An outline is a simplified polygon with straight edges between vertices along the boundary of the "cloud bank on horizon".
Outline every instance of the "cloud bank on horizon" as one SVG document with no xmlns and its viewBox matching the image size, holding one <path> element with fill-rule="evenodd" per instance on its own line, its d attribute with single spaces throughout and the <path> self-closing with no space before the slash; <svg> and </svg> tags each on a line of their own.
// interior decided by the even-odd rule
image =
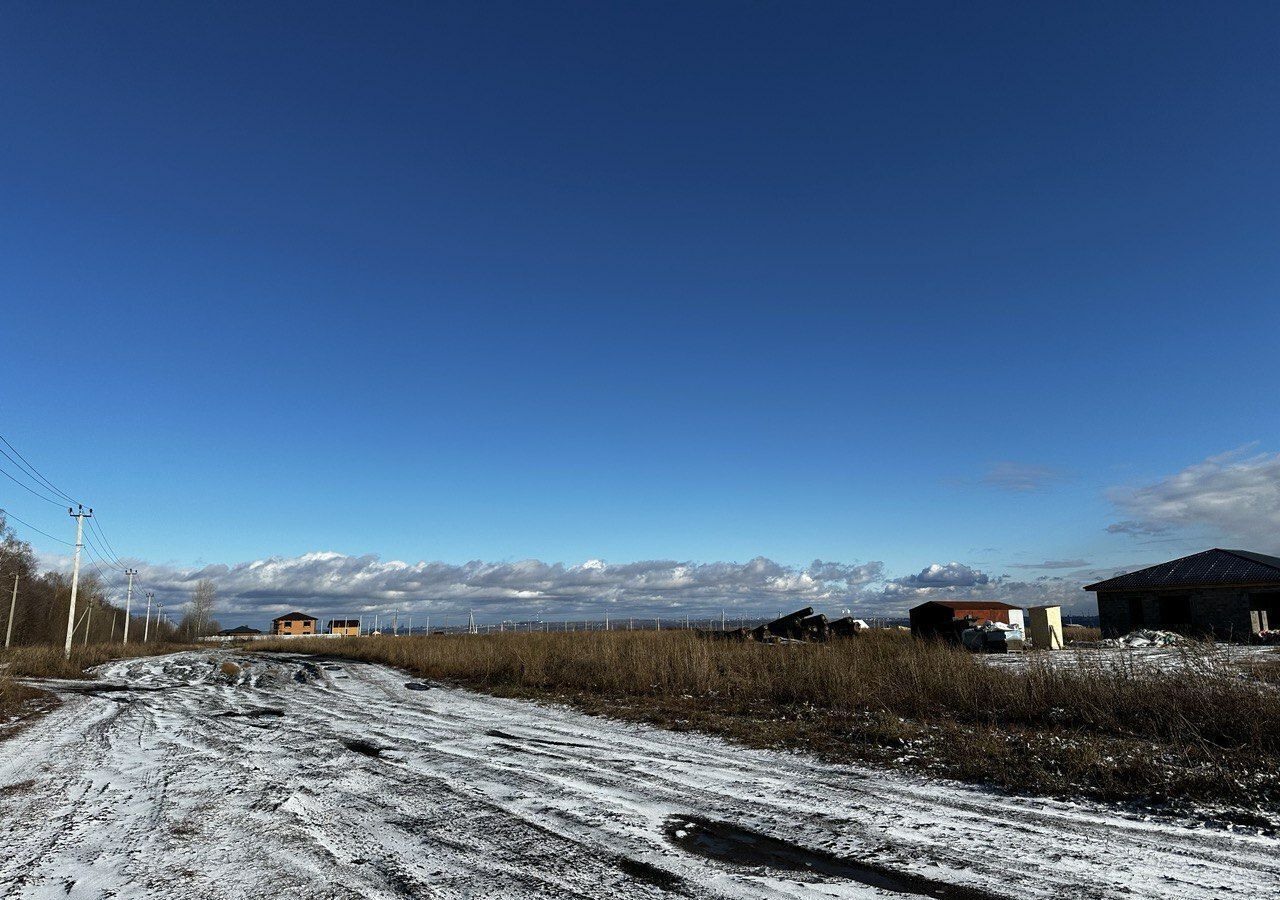
<svg viewBox="0 0 1280 900">
<path fill-rule="evenodd" d="M 186 567 L 129 561 L 141 570 L 140 581 L 167 604 L 186 601 L 198 580 L 212 578 L 220 595 L 218 615 L 226 622 L 258 622 L 299 607 L 320 616 L 394 610 L 446 614 L 474 610 L 479 620 L 593 618 L 605 616 L 716 618 L 723 608 L 730 616 L 756 617 L 808 605 L 832 615 L 848 610 L 861 616 L 902 616 L 910 607 L 930 599 L 990 599 L 1027 606 L 1054 603 L 1081 610 L 1093 600 L 1079 589 L 1087 582 L 1160 561 L 1152 557 L 1124 567 L 1093 567 L 1081 557 L 1008 565 L 1008 569 L 1039 570 L 1038 577 L 999 576 L 957 561 L 924 565 L 918 572 L 891 576 L 880 561 L 844 563 L 817 559 L 805 566 L 788 566 L 760 556 L 743 563 L 655 560 L 615 563 L 592 559 L 575 566 L 532 559 L 512 562 L 409 562 L 331 552 L 314 552 L 292 557 L 273 557 L 240 563 Z M 1280 549 L 1280 454 L 1253 454 L 1246 447 L 1211 457 L 1150 484 L 1108 492 L 1120 518 L 1105 530 L 1138 538 L 1168 534 L 1187 541 L 1227 538 L 1247 548 L 1273 553 Z M 1032 467 L 1003 469 L 1020 491 L 1030 489 Z M 45 559 L 52 568 L 69 568 L 66 556 Z"/>
<path fill-rule="evenodd" d="M 806 566 L 788 566 L 760 556 L 743 563 L 652 560 L 616 564 L 594 559 L 574 566 L 540 561 L 443 563 L 384 560 L 376 555 L 351 556 L 335 552 L 315 552 L 293 557 L 275 557 L 230 565 L 179 567 L 138 563 L 139 581 L 169 604 L 187 600 L 199 579 L 209 578 L 218 586 L 220 619 L 262 621 L 297 608 L 322 616 L 396 610 L 426 614 L 460 614 L 472 609 L 480 621 L 616 617 L 716 618 L 723 609 L 730 617 L 758 617 L 809 605 L 833 615 L 848 609 L 858 616 L 901 616 L 910 607 L 931 598 L 983 597 L 1027 604 L 1058 602 L 1068 605 L 1080 603 L 1079 580 L 1046 576 L 1032 581 L 993 576 L 958 562 L 932 564 L 913 574 L 889 579 L 881 562 L 847 563 L 817 560 Z"/>
</svg>

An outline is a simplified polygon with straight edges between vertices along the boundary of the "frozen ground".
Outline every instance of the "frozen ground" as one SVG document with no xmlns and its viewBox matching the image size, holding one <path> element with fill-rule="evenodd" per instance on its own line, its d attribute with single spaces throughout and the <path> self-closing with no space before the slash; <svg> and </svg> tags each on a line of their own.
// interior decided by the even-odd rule
<svg viewBox="0 0 1280 900">
<path fill-rule="evenodd" d="M 415 682 L 385 667 L 217 651 L 108 664 L 100 682 L 55 682 L 66 704 L 0 745 L 1 896 L 9 898 L 142 898 L 659 897 L 1003 897 L 1280 898 L 1280 839 L 1246 833 L 1146 821 L 1093 805 L 1015 798 L 894 774 L 823 765 L 805 756 L 743 750 L 705 737 L 651 729 Z M 247 661 L 250 678 L 229 684 L 218 664 Z"/>
<path fill-rule="evenodd" d="M 1166 670 L 1185 669 L 1195 671 L 1216 670 L 1225 671 L 1236 670 L 1240 664 L 1270 659 L 1280 660 L 1280 648 L 1266 645 L 1240 645 L 1228 644 L 1208 645 L 1193 643 L 1187 646 L 1147 647 L 1084 646 L 1068 645 L 1064 650 L 1049 652 L 1032 651 L 1010 654 L 983 654 L 977 657 L 990 665 L 1020 667 L 1042 664 L 1057 667 L 1109 670 L 1115 668 L 1125 669 L 1151 667 Z"/>
</svg>

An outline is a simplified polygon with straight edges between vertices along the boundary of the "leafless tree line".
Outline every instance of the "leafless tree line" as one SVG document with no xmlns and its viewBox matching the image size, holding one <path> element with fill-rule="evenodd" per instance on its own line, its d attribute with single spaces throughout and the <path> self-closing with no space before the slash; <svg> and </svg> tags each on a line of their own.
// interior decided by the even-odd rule
<svg viewBox="0 0 1280 900">
<path fill-rule="evenodd" d="M 0 647 L 9 625 L 9 612 L 15 574 L 19 580 L 16 601 L 13 605 L 12 645 L 62 644 L 66 634 L 71 579 L 69 575 L 56 572 L 41 572 L 31 546 L 19 538 L 0 512 Z M 82 569 L 77 602 L 77 619 L 73 644 L 118 641 L 123 638 L 125 616 L 123 590 L 117 591 L 121 596 L 108 599 L 106 586 L 97 572 Z M 150 630 L 152 640 L 175 640 L 180 639 L 179 628 L 167 623 L 157 623 L 154 609 Z M 135 593 L 130 627 L 130 641 L 141 641 L 144 633 L 144 616 L 140 614 L 139 596 Z M 217 624 L 205 613 L 206 627 Z"/>
</svg>

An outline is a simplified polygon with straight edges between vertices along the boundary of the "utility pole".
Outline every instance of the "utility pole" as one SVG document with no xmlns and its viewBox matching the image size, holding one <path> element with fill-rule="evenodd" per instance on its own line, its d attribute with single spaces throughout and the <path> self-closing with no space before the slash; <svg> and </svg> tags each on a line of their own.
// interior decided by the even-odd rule
<svg viewBox="0 0 1280 900">
<path fill-rule="evenodd" d="M 725 612 L 723 608 L 722 608 L 720 620 L 721 624 L 720 625 L 721 632 L 725 630 Z"/>
<path fill-rule="evenodd" d="M 135 569 L 130 569 L 125 571 L 128 578 L 128 585 L 126 597 L 125 622 L 124 627 L 122 644 L 127 646 L 129 635 L 129 624 L 130 618 L 131 600 L 133 588 L 133 579 L 139 572 Z"/>
<path fill-rule="evenodd" d="M 163 613 L 163 605 L 162 603 L 158 605 L 156 620 L 157 630 L 158 636 L 160 633 L 160 629 Z"/>
<path fill-rule="evenodd" d="M 149 630 L 151 619 L 150 615 L 153 596 L 153 591 L 146 592 L 147 602 L 146 614 L 144 620 L 144 643 L 148 642 L 149 634 Z"/>
<path fill-rule="evenodd" d="M 114 611 L 113 616 L 112 627 L 110 637 L 110 642 L 114 642 L 114 633 L 116 626 L 118 622 L 118 611 Z"/>
<path fill-rule="evenodd" d="M 407 632 L 408 636 L 412 636 L 412 613 L 410 613 L 408 617 L 408 621 Z"/>
<path fill-rule="evenodd" d="M 468 633 L 473 634 L 478 634 L 473 611 L 469 610 L 468 623 Z"/>
<path fill-rule="evenodd" d="M 398 636 L 398 611 L 393 611 L 393 636 Z"/>
<path fill-rule="evenodd" d="M 83 646 L 87 647 L 89 641 L 91 625 L 91 614 L 94 606 L 94 602 L 91 596 L 87 603 L 86 618 L 86 629 L 84 637 Z"/>
<path fill-rule="evenodd" d="M 72 636 L 74 628 L 75 610 L 78 591 L 78 581 L 81 553 L 83 545 L 83 520 L 87 517 L 92 517 L 92 507 L 86 513 L 83 506 L 78 505 L 78 512 L 68 508 L 69 516 L 77 519 L 76 538 L 73 567 L 73 572 L 66 639 L 64 649 L 64 658 L 70 659 Z"/>
<path fill-rule="evenodd" d="M 11 641 L 13 625 L 13 620 L 15 612 L 17 591 L 19 578 L 19 574 L 15 573 L 8 621 L 6 630 L 5 647 L 9 648 Z"/>
</svg>

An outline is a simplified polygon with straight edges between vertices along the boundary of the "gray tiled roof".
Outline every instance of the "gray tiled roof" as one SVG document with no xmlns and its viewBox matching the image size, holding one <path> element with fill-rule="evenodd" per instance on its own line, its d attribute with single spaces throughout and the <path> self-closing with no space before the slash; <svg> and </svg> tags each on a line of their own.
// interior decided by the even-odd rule
<svg viewBox="0 0 1280 900">
<path fill-rule="evenodd" d="M 1140 590 L 1150 588 L 1237 584 L 1280 584 L 1280 558 L 1249 551 L 1214 548 L 1202 552 L 1118 576 L 1086 586 L 1083 590 L 1092 591 Z"/>
</svg>

